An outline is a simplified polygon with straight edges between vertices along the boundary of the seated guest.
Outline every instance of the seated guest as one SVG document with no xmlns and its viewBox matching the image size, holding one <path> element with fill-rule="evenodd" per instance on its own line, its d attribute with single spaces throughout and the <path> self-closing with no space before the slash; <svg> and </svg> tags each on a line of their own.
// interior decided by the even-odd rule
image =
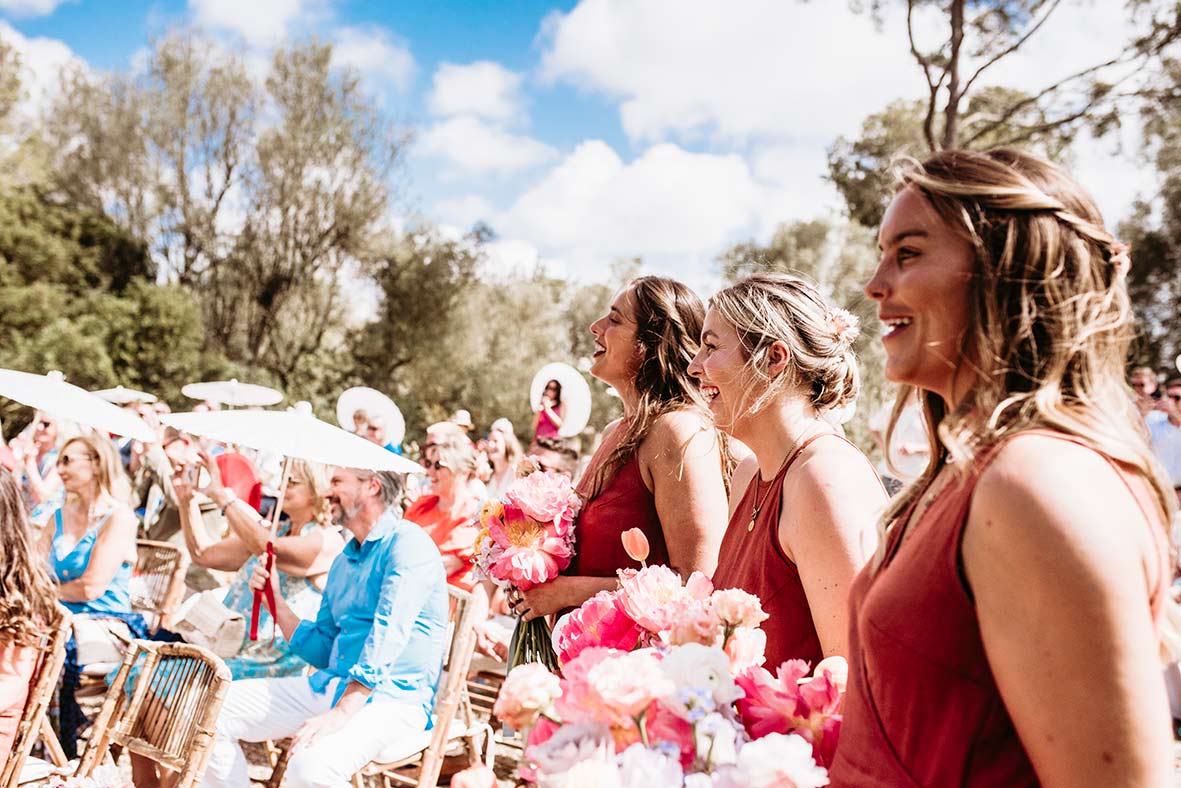
<svg viewBox="0 0 1181 788">
<path fill-rule="evenodd" d="M 419 496 L 406 510 L 405 519 L 420 525 L 437 545 L 442 556 L 449 583 L 470 591 L 476 584 L 472 560 L 475 552 L 475 540 L 479 531 L 478 516 L 482 501 L 473 494 L 469 484 L 476 467 L 476 454 L 465 439 L 450 437 L 430 446 L 424 451 L 423 460 L 430 483 L 430 492 Z"/>
<path fill-rule="evenodd" d="M 61 506 L 64 496 L 56 465 L 59 454 L 59 443 L 64 437 L 61 433 L 59 419 L 38 410 L 33 421 L 11 444 L 19 471 L 22 495 L 32 525 L 37 528 L 44 526 L 54 510 Z"/>
<path fill-rule="evenodd" d="M 114 446 L 107 440 L 81 435 L 65 442 L 58 457 L 57 467 L 66 495 L 65 503 L 53 513 L 50 526 L 45 529 L 43 539 L 49 558 L 50 573 L 58 584 L 58 599 L 74 614 L 84 613 L 96 618 L 123 620 L 134 637 L 146 637 L 148 633 L 141 616 L 132 611 L 129 584 L 136 557 L 137 520 L 126 501 L 128 486 Z M 68 647 L 61 696 L 61 742 L 68 757 L 76 756 L 76 728 L 84 720 L 74 698 L 82 664 L 72 640 Z"/>
<path fill-rule="evenodd" d="M 328 502 L 329 476 L 325 466 L 295 459 L 283 501 L 283 513 L 288 517 L 280 524 L 274 544 L 280 591 L 290 607 L 302 618 L 313 618 L 320 605 L 322 584 L 330 566 L 345 544 L 332 519 Z M 211 481 L 202 491 L 217 504 L 229 523 L 231 534 L 222 540 L 211 540 L 204 529 L 193 527 L 199 516 L 191 485 L 181 473 L 174 476 L 171 482 L 180 504 L 180 523 L 192 561 L 211 569 L 237 572 L 226 592 L 224 603 L 250 620 L 253 596 L 248 584 L 261 555 L 265 553 L 270 525 L 232 490 L 224 486 L 216 460 L 202 452 L 201 463 Z M 276 631 L 274 620 L 265 609 L 260 612 L 258 641 L 245 640 L 239 653 L 225 661 L 234 679 L 299 675 L 308 664 L 293 652 L 282 634 Z"/>
<path fill-rule="evenodd" d="M 286 776 L 287 786 L 347 786 L 352 775 L 381 752 L 388 743 L 427 729 L 441 667 L 448 621 L 446 578 L 439 552 L 420 527 L 402 519 L 394 506 L 401 496 L 401 481 L 393 474 L 341 468 L 333 471 L 329 497 L 334 517 L 352 536 L 330 568 L 320 610 L 315 620 L 301 620 L 282 596 L 262 563 L 255 567 L 252 588 L 270 587 L 275 593 L 275 618 L 291 649 L 318 670 L 309 676 L 233 681 L 217 723 L 216 738 L 202 786 L 248 786 L 247 761 L 237 741 L 259 741 L 294 736 L 292 755 Z"/>
<path fill-rule="evenodd" d="M 485 443 L 485 452 L 492 471 L 486 485 L 489 498 L 500 498 L 511 482 L 517 478 L 517 464 L 523 454 L 522 446 L 512 430 L 511 423 L 506 419 L 498 419 L 492 425 Z"/>
<path fill-rule="evenodd" d="M 38 660 L 40 639 L 49 629 L 57 624 L 61 614 L 54 604 L 55 592 L 44 566 L 36 556 L 30 543 L 28 523 L 18 484 L 8 470 L 0 470 L 0 611 L 4 612 L 0 625 L 0 765 L 7 761 L 23 713 Z"/>
<path fill-rule="evenodd" d="M 740 588 L 759 597 L 770 618 L 765 623 L 767 667 L 773 671 L 787 659 L 802 659 L 814 665 L 827 656 L 847 654 L 848 596 L 854 577 L 872 555 L 877 541 L 876 518 L 887 503 L 884 490 L 869 460 L 821 415 L 823 411 L 846 406 L 858 395 L 859 375 L 852 349 L 857 327 L 851 315 L 827 304 L 816 290 L 796 277 L 766 272 L 743 280 L 713 296 L 704 322 L 701 346 L 688 371 L 699 380 L 718 428 L 755 452 L 736 469 L 731 490 L 730 516 L 713 579 L 716 588 Z"/>
</svg>

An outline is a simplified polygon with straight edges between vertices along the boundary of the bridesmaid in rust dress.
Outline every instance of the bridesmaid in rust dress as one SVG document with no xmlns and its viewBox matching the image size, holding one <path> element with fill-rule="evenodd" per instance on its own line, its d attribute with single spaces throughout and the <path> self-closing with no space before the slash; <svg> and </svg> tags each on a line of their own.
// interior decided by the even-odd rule
<svg viewBox="0 0 1181 788">
<path fill-rule="evenodd" d="M 787 659 L 803 659 L 814 665 L 826 656 L 846 654 L 848 595 L 854 576 L 871 557 L 877 542 L 876 520 L 886 504 L 885 494 L 876 473 L 865 456 L 822 417 L 822 411 L 849 404 L 858 393 L 858 369 L 850 346 L 858 332 L 855 319 L 843 310 L 831 308 L 813 288 L 796 277 L 769 273 L 752 276 L 714 295 L 704 322 L 701 347 L 689 370 L 700 382 L 718 427 L 755 452 L 736 471 L 731 499 L 731 514 L 713 581 L 717 588 L 740 588 L 760 597 L 769 617 L 762 628 L 766 636 L 766 665 L 772 672 Z"/>
<path fill-rule="evenodd" d="M 1091 198 L 1059 167 L 1018 151 L 947 151 L 906 167 L 880 230 L 881 261 L 865 292 L 877 302 L 886 332 L 887 378 L 919 389 L 932 440 L 928 470 L 886 513 L 892 524 L 884 550 L 856 580 L 852 596 L 850 672 L 843 727 L 830 777 L 832 786 L 980 786 L 1161 787 L 1173 785 L 1173 752 L 1158 641 L 1170 577 L 1165 527 L 1177 503 L 1142 434 L 1123 370 L 1134 326 L 1125 281 L 1129 251 L 1106 230 Z"/>
<path fill-rule="evenodd" d="M 642 277 L 630 283 L 614 300 L 607 313 L 589 327 L 597 343 L 590 374 L 616 388 L 624 405 L 624 416 L 607 427 L 601 443 L 580 481 L 579 491 L 586 501 L 576 523 L 576 555 L 565 575 L 528 591 L 514 603 L 514 610 L 528 619 L 576 607 L 599 591 L 616 588 L 618 569 L 638 568 L 622 548 L 621 534 L 633 526 L 643 530 L 651 547 L 649 563 L 668 565 L 686 577 L 694 571 L 713 574 L 726 516 L 726 492 L 731 460 L 725 438 L 714 429 L 698 386 L 686 370 L 696 351 L 704 312 L 700 299 L 683 285 L 668 278 Z"/>
</svg>

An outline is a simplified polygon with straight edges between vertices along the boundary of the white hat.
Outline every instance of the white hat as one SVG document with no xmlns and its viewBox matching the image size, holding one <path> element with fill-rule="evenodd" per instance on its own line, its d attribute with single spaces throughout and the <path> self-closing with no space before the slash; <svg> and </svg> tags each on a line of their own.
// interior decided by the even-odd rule
<svg viewBox="0 0 1181 788">
<path fill-rule="evenodd" d="M 495 420 L 490 427 L 490 431 L 501 431 L 507 434 L 514 434 L 514 429 L 510 420 L 506 418 L 502 417 Z"/>
<path fill-rule="evenodd" d="M 460 427 L 467 429 L 473 428 L 473 425 L 471 415 L 467 409 L 458 409 L 452 416 L 450 421 Z"/>
</svg>

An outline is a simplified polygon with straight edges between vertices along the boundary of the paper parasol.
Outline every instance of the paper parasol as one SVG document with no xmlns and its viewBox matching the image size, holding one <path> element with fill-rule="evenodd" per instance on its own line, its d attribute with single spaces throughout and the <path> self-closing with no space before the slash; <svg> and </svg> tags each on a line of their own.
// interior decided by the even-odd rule
<svg viewBox="0 0 1181 788">
<path fill-rule="evenodd" d="M 183 396 L 202 401 L 208 401 L 236 407 L 267 406 L 276 404 L 283 399 L 282 393 L 272 388 L 254 384 L 241 383 L 235 379 L 227 381 L 216 381 L 188 384 L 181 389 Z"/>
<path fill-rule="evenodd" d="M 61 372 L 52 371 L 47 376 L 0 368 L 0 395 L 45 412 L 98 430 L 147 442 L 156 441 L 156 434 L 146 423 L 133 413 L 110 403 L 79 387 L 65 381 Z"/>
<path fill-rule="evenodd" d="M 545 365 L 535 376 L 530 387 L 530 398 L 532 407 L 535 412 L 540 411 L 541 399 L 547 384 L 550 380 L 556 380 L 562 385 L 561 400 L 565 408 L 565 414 L 558 434 L 563 437 L 569 437 L 579 434 L 588 424 L 592 404 L 590 388 L 585 378 L 573 367 L 564 363 L 556 362 Z"/>
<path fill-rule="evenodd" d="M 118 405 L 123 405 L 136 402 L 151 403 L 156 401 L 157 397 L 152 394 L 120 386 L 113 388 L 93 391 L 92 394 L 108 402 Z"/>
</svg>

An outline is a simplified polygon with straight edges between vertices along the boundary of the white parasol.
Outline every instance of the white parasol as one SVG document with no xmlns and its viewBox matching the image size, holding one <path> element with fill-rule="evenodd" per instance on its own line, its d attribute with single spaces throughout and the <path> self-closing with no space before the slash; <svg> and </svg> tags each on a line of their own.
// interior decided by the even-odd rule
<svg viewBox="0 0 1181 788">
<path fill-rule="evenodd" d="M 202 401 L 208 401 L 236 407 L 267 406 L 276 404 L 283 399 L 283 394 L 275 389 L 255 384 L 242 383 L 234 379 L 227 381 L 216 381 L 188 384 L 181 389 L 183 396 Z"/>
<path fill-rule="evenodd" d="M 114 405 L 77 386 L 66 382 L 61 372 L 51 371 L 47 376 L 0 368 L 0 395 L 61 418 L 70 420 L 97 430 L 148 442 L 156 441 L 156 434 L 144 421 L 129 411 Z"/>
<path fill-rule="evenodd" d="M 1179 372 L 1181 372 L 1181 355 L 1178 355 L 1176 359 L 1175 360 L 1175 364 Z"/>
<path fill-rule="evenodd" d="M 152 394 L 120 386 L 113 388 L 93 391 L 92 394 L 108 402 L 118 405 L 123 405 L 136 402 L 151 403 L 156 401 L 157 397 Z"/>
<path fill-rule="evenodd" d="M 263 451 L 272 451 L 288 457 L 341 467 L 409 473 L 423 472 L 418 464 L 315 417 L 308 402 L 300 402 L 290 411 L 213 411 L 201 413 L 179 413 L 162 416 L 164 423 L 184 432 Z"/>
<path fill-rule="evenodd" d="M 561 401 L 565 408 L 565 414 L 558 434 L 563 437 L 569 437 L 579 434 L 587 425 L 591 410 L 591 393 L 587 381 L 577 369 L 565 363 L 556 362 L 545 365 L 535 376 L 530 387 L 530 397 L 532 408 L 536 412 L 541 410 L 541 399 L 547 384 L 550 380 L 557 380 L 562 386 Z"/>
<path fill-rule="evenodd" d="M 386 427 L 386 442 L 395 446 L 400 445 L 405 435 L 405 424 L 404 417 L 394 401 L 380 391 L 367 387 L 352 387 L 341 393 L 336 406 L 336 413 L 339 424 L 347 431 L 352 432 L 354 427 L 353 416 L 356 411 L 361 410 L 372 416 L 380 416 Z"/>
</svg>

